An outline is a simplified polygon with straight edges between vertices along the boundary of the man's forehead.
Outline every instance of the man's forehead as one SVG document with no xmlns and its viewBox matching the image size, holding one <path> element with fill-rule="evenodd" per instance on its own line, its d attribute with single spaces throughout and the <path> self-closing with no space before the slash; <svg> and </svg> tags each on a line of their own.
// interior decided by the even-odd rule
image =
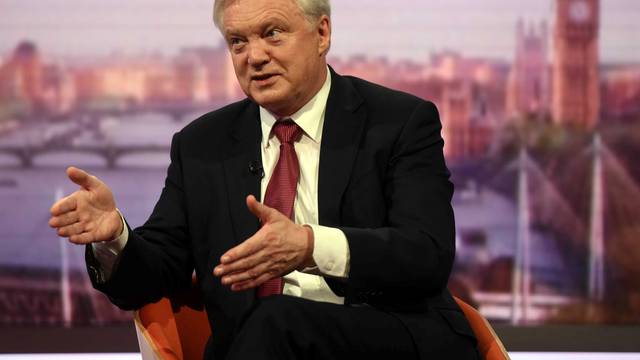
<svg viewBox="0 0 640 360">
<path fill-rule="evenodd" d="M 247 28 L 261 28 L 267 25 L 287 23 L 293 20 L 297 17 L 304 19 L 302 12 L 294 0 L 273 0 L 269 1 L 257 0 L 236 0 L 231 3 L 225 4 L 223 11 L 223 21 L 224 33 L 231 33 L 238 32 Z"/>
<path fill-rule="evenodd" d="M 225 17 L 240 14 L 254 13 L 268 11 L 278 11 L 278 10 L 291 13 L 294 10 L 300 10 L 297 0 L 230 0 L 226 1 L 222 10 Z"/>
<path fill-rule="evenodd" d="M 262 14 L 265 16 L 260 16 L 251 20 L 250 22 L 236 21 L 225 21 L 224 28 L 224 32 L 226 35 L 230 34 L 234 34 L 246 32 L 259 32 L 264 31 L 266 27 L 275 26 L 286 26 L 286 20 L 281 17 L 277 16 L 272 16 L 268 14 Z"/>
</svg>

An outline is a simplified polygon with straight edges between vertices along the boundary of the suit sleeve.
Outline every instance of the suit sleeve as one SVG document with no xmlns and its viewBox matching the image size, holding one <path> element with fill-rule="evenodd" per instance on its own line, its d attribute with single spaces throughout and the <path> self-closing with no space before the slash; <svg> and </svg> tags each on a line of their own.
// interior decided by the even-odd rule
<svg viewBox="0 0 640 360">
<path fill-rule="evenodd" d="M 373 229 L 346 227 L 339 228 L 345 233 L 348 240 L 350 253 L 350 266 L 349 277 L 342 285 L 345 295 L 353 302 L 396 301 L 400 299 L 419 299 L 439 294 L 446 286 L 453 262 L 455 249 L 455 231 L 453 211 L 451 205 L 453 186 L 449 179 L 450 174 L 445 164 L 443 153 L 443 140 L 440 134 L 441 126 L 437 109 L 432 103 L 420 101 L 401 130 L 392 148 L 383 184 L 387 209 L 385 226 Z"/>
<path fill-rule="evenodd" d="M 167 294 L 190 285 L 194 265 L 189 249 L 189 236 L 186 218 L 186 206 L 180 157 L 180 132 L 173 136 L 171 148 L 171 159 L 162 193 L 151 215 L 144 225 L 134 230 L 129 229 L 129 238 L 116 263 L 112 275 L 107 279 L 101 278 L 98 263 L 88 246 L 86 256 L 87 267 L 94 287 L 108 295 L 113 303 L 123 309 L 136 309 L 148 303 L 156 301 Z"/>
</svg>

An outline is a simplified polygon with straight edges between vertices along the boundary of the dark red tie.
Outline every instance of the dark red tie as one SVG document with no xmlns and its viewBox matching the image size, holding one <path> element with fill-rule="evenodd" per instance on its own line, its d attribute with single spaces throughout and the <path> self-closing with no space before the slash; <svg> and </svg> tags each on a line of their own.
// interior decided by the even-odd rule
<svg viewBox="0 0 640 360">
<path fill-rule="evenodd" d="M 294 142 L 300 139 L 302 132 L 299 126 L 291 120 L 287 119 L 275 123 L 272 130 L 280 142 L 280 151 L 279 158 L 268 184 L 263 203 L 279 211 L 293 220 L 293 211 L 297 185 L 299 176 L 299 165 L 294 146 Z M 283 285 L 283 279 L 279 277 L 270 280 L 258 287 L 257 294 L 258 298 L 282 293 Z"/>
</svg>

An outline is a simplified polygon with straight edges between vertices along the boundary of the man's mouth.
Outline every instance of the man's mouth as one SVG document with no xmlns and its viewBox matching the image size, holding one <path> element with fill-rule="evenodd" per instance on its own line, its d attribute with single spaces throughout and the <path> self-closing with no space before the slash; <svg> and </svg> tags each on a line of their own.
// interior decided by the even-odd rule
<svg viewBox="0 0 640 360">
<path fill-rule="evenodd" d="M 253 75 L 251 78 L 252 80 L 257 81 L 263 81 L 269 79 L 277 74 L 261 74 L 259 75 Z"/>
</svg>

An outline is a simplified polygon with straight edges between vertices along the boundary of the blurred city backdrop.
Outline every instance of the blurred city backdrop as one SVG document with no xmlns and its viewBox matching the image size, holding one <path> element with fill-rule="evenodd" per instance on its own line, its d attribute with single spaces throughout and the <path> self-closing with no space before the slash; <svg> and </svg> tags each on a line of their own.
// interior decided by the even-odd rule
<svg viewBox="0 0 640 360">
<path fill-rule="evenodd" d="M 396 2 L 352 0 L 333 2 L 333 43 L 329 62 L 339 73 L 355 75 L 435 102 L 441 112 L 446 157 L 457 189 L 453 199 L 457 229 L 457 257 L 449 288 L 456 294 L 477 306 L 490 321 L 523 325 L 550 323 L 640 324 L 640 166 L 636 163 L 640 148 L 640 4 L 637 0 L 416 0 Z M 0 30 L 0 297 L 0 326 L 33 325 L 70 326 L 99 325 L 130 321 L 131 315 L 114 308 L 103 295 L 93 291 L 84 270 L 83 249 L 58 238 L 47 225 L 51 203 L 76 189 L 65 177 L 64 168 L 71 164 L 90 170 L 113 188 L 118 205 L 133 226 L 143 224 L 159 195 L 168 163 L 171 135 L 201 114 L 242 97 L 224 43 L 211 21 L 211 0 L 122 0 L 105 2 L 94 0 L 3 0 Z"/>
</svg>

